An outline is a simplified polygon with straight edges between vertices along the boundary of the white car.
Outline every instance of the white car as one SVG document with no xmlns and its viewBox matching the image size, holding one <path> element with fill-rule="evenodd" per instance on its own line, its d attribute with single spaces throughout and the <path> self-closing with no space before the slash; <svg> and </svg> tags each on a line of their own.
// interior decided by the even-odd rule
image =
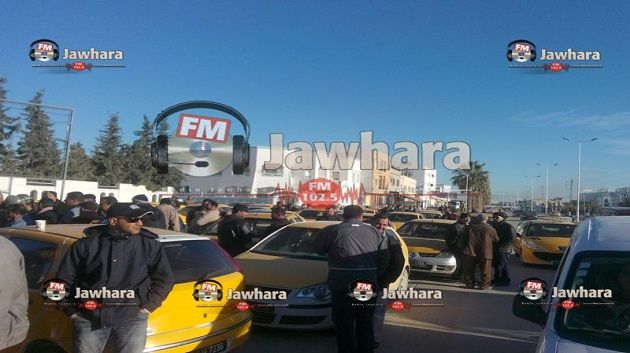
<svg viewBox="0 0 630 353">
<path fill-rule="evenodd" d="M 582 221 L 574 232 L 569 246 L 562 260 L 552 287 L 544 289 L 537 287 L 548 298 L 535 301 L 527 300 L 522 293 L 515 298 L 513 305 L 514 315 L 541 325 L 542 329 L 537 348 L 536 353 L 613 352 L 630 352 L 630 216 L 617 216 L 615 217 L 599 217 Z"/>
</svg>

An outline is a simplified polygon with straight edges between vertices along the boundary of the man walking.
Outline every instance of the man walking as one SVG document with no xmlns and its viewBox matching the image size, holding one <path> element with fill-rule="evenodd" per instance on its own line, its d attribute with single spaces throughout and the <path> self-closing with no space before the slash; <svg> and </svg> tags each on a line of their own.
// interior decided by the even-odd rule
<svg viewBox="0 0 630 353">
<path fill-rule="evenodd" d="M 173 206 L 170 198 L 164 198 L 160 200 L 158 208 L 163 214 L 167 224 L 167 229 L 176 231 L 180 231 L 180 220 L 176 210 Z"/>
<path fill-rule="evenodd" d="M 344 208 L 342 223 L 326 227 L 314 236 L 312 243 L 313 249 L 318 252 L 328 254 L 328 283 L 332 297 L 332 318 L 336 328 L 338 352 L 343 353 L 365 352 L 372 353 L 374 349 L 374 338 L 373 325 L 374 307 L 373 303 L 359 302 L 349 295 L 352 291 L 352 286 L 358 282 L 376 284 L 380 282 L 389 262 L 389 255 L 386 238 L 375 228 L 362 222 L 362 207 L 355 205 L 349 205 Z M 377 296 L 379 288 L 371 288 Z"/>
<path fill-rule="evenodd" d="M 493 245 L 498 242 L 498 237 L 494 228 L 487 224 L 487 215 L 483 213 L 479 213 L 475 218 L 468 228 L 465 234 L 465 246 L 462 251 L 463 255 L 464 273 L 464 282 L 467 288 L 474 288 L 476 283 L 475 274 L 475 269 L 478 268 L 481 274 L 481 282 L 478 287 L 483 290 L 490 289 L 490 278 L 492 269 Z"/>
<path fill-rule="evenodd" d="M 248 210 L 247 206 L 242 204 L 235 204 L 232 209 L 232 214 L 223 219 L 218 226 L 218 238 L 220 246 L 232 256 L 236 256 L 247 250 L 252 240 L 253 231 L 249 222 L 244 218 L 247 214 Z"/>
<path fill-rule="evenodd" d="M 135 295 L 131 298 L 101 299 L 103 305 L 92 311 L 80 309 L 76 299 L 67 297 L 61 308 L 70 316 L 73 326 L 73 353 L 101 353 L 107 343 L 111 344 L 112 351 L 119 353 L 142 353 L 145 347 L 148 315 L 161 305 L 174 285 L 173 273 L 163 248 L 156 235 L 142 228 L 142 217 L 148 213 L 137 205 L 129 203 L 116 203 L 107 212 L 108 224 L 90 228 L 86 237 L 79 239 L 70 247 L 61 264 L 57 277 L 70 285 L 69 293 L 74 293 L 77 288 L 84 290 L 99 290 L 103 288 L 121 290 L 132 290 Z"/>
<path fill-rule="evenodd" d="M 401 274 L 405 263 L 405 256 L 402 250 L 401 244 L 398 238 L 391 230 L 387 229 L 389 225 L 389 221 L 388 217 L 382 214 L 377 214 L 372 219 L 372 225 L 386 237 L 387 244 L 390 260 L 382 277 L 378 284 L 380 289 L 387 289 L 392 282 L 393 284 Z M 388 301 L 382 298 L 382 294 L 378 294 L 373 318 L 374 336 L 374 349 L 378 348 L 382 341 L 382 335 L 387 305 Z"/>
<path fill-rule="evenodd" d="M 0 351 L 8 347 L 14 346 L 22 342 L 26 339 L 29 326 L 29 321 L 27 315 L 29 299 L 29 294 L 25 272 L 25 264 L 23 256 L 19 249 L 9 240 L 0 235 L 0 267 L 3 271 L 2 280 L 2 290 L 0 290 Z"/>
<path fill-rule="evenodd" d="M 493 265 L 494 269 L 494 278 L 493 283 L 497 286 L 508 286 L 511 281 L 509 266 L 509 256 L 514 252 L 513 245 L 514 241 L 516 238 L 516 232 L 513 226 L 506 222 L 507 215 L 503 212 L 496 212 L 493 214 L 494 224 L 499 240 L 494 249 Z"/>
</svg>

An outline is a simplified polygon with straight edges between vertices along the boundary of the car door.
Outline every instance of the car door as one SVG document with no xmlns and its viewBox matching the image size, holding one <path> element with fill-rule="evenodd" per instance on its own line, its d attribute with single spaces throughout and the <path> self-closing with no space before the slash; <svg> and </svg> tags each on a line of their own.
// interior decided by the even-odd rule
<svg viewBox="0 0 630 353">
<path fill-rule="evenodd" d="M 522 222 L 517 225 L 516 230 L 516 235 L 517 235 L 514 246 L 515 246 L 515 250 L 518 254 L 519 253 L 521 252 L 523 239 L 522 238 L 523 235 L 526 234 L 526 229 L 529 222 Z"/>
</svg>

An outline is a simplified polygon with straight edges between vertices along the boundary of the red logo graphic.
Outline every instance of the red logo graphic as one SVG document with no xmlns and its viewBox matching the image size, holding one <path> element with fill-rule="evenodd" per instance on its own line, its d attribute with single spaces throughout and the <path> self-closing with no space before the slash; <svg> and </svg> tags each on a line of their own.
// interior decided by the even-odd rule
<svg viewBox="0 0 630 353">
<path fill-rule="evenodd" d="M 399 312 L 403 310 L 411 308 L 411 305 L 412 304 L 401 301 L 396 300 L 398 301 L 394 301 L 387 305 L 388 308 L 396 312 Z"/>
<path fill-rule="evenodd" d="M 223 119 L 212 117 L 201 116 L 182 113 L 180 115 L 178 127 L 175 134 L 179 137 L 202 140 L 221 143 L 226 143 L 230 131 L 231 121 L 227 119 Z"/>
<path fill-rule="evenodd" d="M 569 300 L 565 300 L 561 303 L 561 307 L 566 310 L 570 310 L 577 306 L 572 300 L 568 299 Z"/>
<path fill-rule="evenodd" d="M 563 64 L 559 62 L 554 62 L 550 64 L 545 64 L 543 67 L 545 71 L 549 70 L 553 72 L 558 72 L 563 70 L 568 71 L 569 65 L 567 64 Z"/>
<path fill-rule="evenodd" d="M 93 64 L 81 62 L 75 62 L 73 63 L 66 64 L 66 69 L 69 70 L 73 70 L 79 72 L 87 69 L 91 71 L 92 65 Z"/>
<path fill-rule="evenodd" d="M 99 306 L 97 302 L 93 300 L 88 300 L 82 305 L 88 310 L 93 311 L 99 307 L 97 306 Z"/>
<path fill-rule="evenodd" d="M 299 195 L 301 202 L 309 207 L 318 208 L 325 208 L 335 206 L 339 201 L 342 195 L 339 185 L 330 180 L 322 178 L 308 180 L 300 186 Z"/>
<path fill-rule="evenodd" d="M 239 301 L 236 305 L 236 309 L 240 311 L 246 311 L 250 309 L 250 304 L 244 301 Z"/>
</svg>

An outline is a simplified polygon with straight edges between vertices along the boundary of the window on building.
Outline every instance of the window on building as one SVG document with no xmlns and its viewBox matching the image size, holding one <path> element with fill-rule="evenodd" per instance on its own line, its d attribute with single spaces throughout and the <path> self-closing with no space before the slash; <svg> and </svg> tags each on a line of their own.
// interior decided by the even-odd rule
<svg viewBox="0 0 630 353">
<path fill-rule="evenodd" d="M 332 179 L 335 180 L 339 180 L 340 178 L 340 172 L 332 172 Z"/>
<path fill-rule="evenodd" d="M 38 200 L 38 191 L 36 190 L 32 190 L 30 193 L 30 197 L 34 200 Z"/>
<path fill-rule="evenodd" d="M 105 197 L 106 197 L 106 193 L 102 192 L 103 193 L 100 193 L 99 201 Z"/>
<path fill-rule="evenodd" d="M 153 194 L 155 195 L 152 195 L 152 202 L 155 202 L 153 203 L 157 202 L 157 195 Z"/>
</svg>

